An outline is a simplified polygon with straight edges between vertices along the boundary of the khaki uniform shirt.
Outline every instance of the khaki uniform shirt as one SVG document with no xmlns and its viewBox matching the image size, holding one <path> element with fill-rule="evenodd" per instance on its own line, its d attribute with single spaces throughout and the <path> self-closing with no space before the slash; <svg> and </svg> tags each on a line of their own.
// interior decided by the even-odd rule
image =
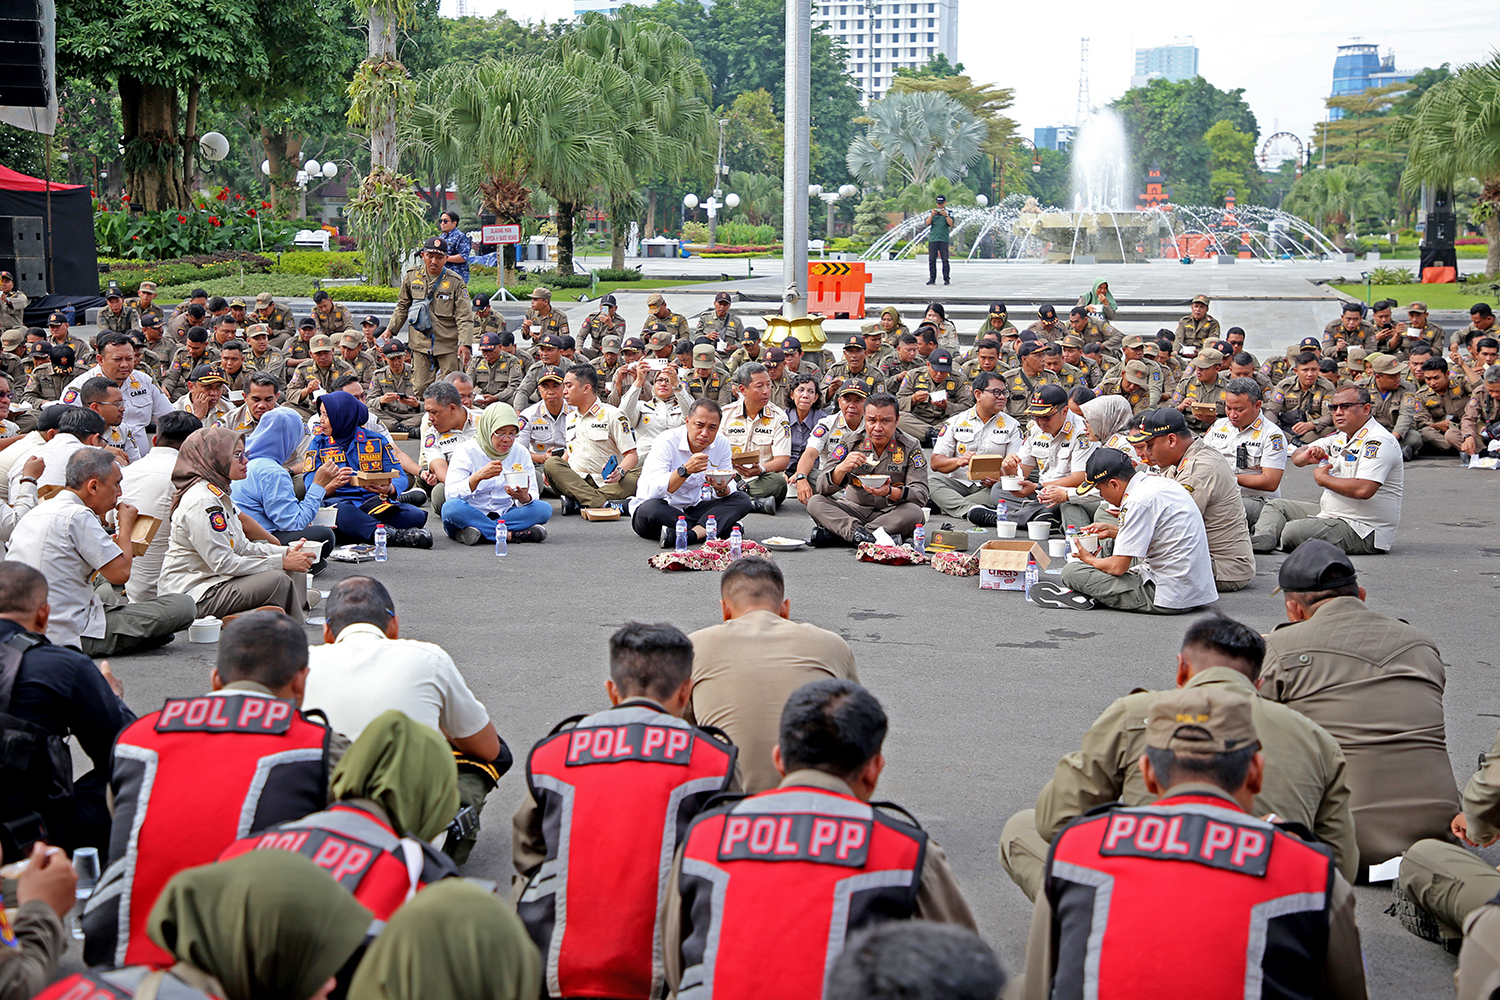
<svg viewBox="0 0 1500 1000">
<path fill-rule="evenodd" d="M 1350 331 L 1343 328 L 1341 319 L 1336 319 L 1326 324 L 1323 331 L 1323 356 L 1331 356 L 1330 352 L 1334 350 L 1338 339 L 1344 339 L 1347 347 L 1359 346 L 1370 350 L 1374 350 L 1374 340 L 1377 330 L 1370 322 L 1362 320 L 1357 330 Z"/>
<path fill-rule="evenodd" d="M 361 384 L 368 386 L 379 371 L 383 369 L 383 365 L 379 364 L 374 356 L 368 352 L 361 350 L 352 362 L 342 358 L 342 353 L 340 357 L 349 365 Z"/>
<path fill-rule="evenodd" d="M 1478 390 L 1472 394 L 1464 411 L 1461 423 L 1461 434 L 1466 438 L 1472 435 L 1479 443 L 1479 434 L 1483 427 L 1500 419 L 1500 401 L 1496 401 L 1482 385 Z M 28 385 L 28 398 L 30 393 Z"/>
<path fill-rule="evenodd" d="M 1027 410 L 1032 394 L 1045 385 L 1060 385 L 1061 381 L 1057 374 L 1043 368 L 1037 375 L 1029 375 L 1020 366 L 1009 369 L 1003 373 L 1007 391 L 1005 410 L 1011 416 L 1023 422 L 1027 420 Z"/>
<path fill-rule="evenodd" d="M 281 570 L 286 546 L 248 539 L 240 522 L 237 510 L 229 495 L 211 483 L 200 481 L 187 491 L 172 516 L 171 533 L 158 587 L 161 594 L 189 594 L 196 602 L 215 586 L 233 579 L 269 570 Z"/>
<path fill-rule="evenodd" d="M 485 315 L 481 315 L 477 311 L 473 313 L 472 319 L 475 326 L 475 333 L 476 337 L 485 333 L 500 333 L 508 331 L 508 324 L 504 316 L 490 308 Z"/>
<path fill-rule="evenodd" d="M 333 303 L 329 312 L 325 315 L 315 306 L 311 313 L 312 317 L 317 325 L 318 332 L 332 337 L 350 329 L 355 325 L 351 315 L 346 307 L 337 303 Z"/>
<path fill-rule="evenodd" d="M 544 318 L 536 309 L 528 308 L 525 314 L 523 328 L 529 324 L 530 332 L 527 336 L 534 343 L 544 336 L 553 335 L 561 337 L 570 335 L 570 326 L 567 316 L 553 306 Z"/>
<path fill-rule="evenodd" d="M 1171 406 L 1176 407 L 1185 402 L 1214 404 L 1214 419 L 1203 420 L 1196 408 L 1190 408 L 1185 414 L 1185 419 L 1192 430 L 1202 432 L 1225 414 L 1224 405 L 1225 390 L 1229 380 L 1226 373 L 1221 372 L 1215 382 L 1205 383 L 1199 379 L 1196 368 L 1179 382 L 1169 401 Z"/>
<path fill-rule="evenodd" d="M 413 414 L 421 410 L 420 402 L 415 405 L 401 401 L 386 403 L 380 401 L 387 392 L 416 398 L 411 366 L 404 366 L 399 375 L 394 373 L 388 368 L 382 368 L 367 385 L 367 395 L 370 409 L 386 414 L 402 416 Z"/>
<path fill-rule="evenodd" d="M 882 345 L 894 349 L 900 336 L 911 332 L 903 322 L 898 322 L 894 328 L 888 331 L 884 330 L 878 320 L 863 324 L 861 328 L 862 335 L 866 335 L 879 330 L 882 335 Z"/>
<path fill-rule="evenodd" d="M 1284 411 L 1296 409 L 1301 410 L 1306 420 L 1316 425 L 1317 433 L 1323 434 L 1332 428 L 1332 419 L 1326 408 L 1326 401 L 1335 391 L 1335 386 L 1321 375 L 1311 389 L 1302 389 L 1295 373 L 1280 382 L 1263 407 L 1265 415 L 1274 421 Z"/>
<path fill-rule="evenodd" d="M 574 410 L 568 414 L 566 428 L 567 445 L 564 460 L 572 471 L 581 476 L 597 475 L 601 472 L 610 457 L 621 457 L 637 448 L 635 436 L 627 418 L 615 407 L 597 401 L 588 412 Z"/>
<path fill-rule="evenodd" d="M 1141 358 L 1142 362 L 1147 368 L 1149 374 L 1147 392 L 1150 407 L 1158 407 L 1167 391 L 1168 377 L 1166 370 L 1161 364 L 1148 358 Z M 1117 384 L 1123 381 L 1123 375 L 1127 362 L 1121 361 L 1111 366 L 1104 374 L 1101 386 L 1112 382 Z"/>
<path fill-rule="evenodd" d="M 523 363 L 517 356 L 501 351 L 493 364 L 477 353 L 471 360 L 466 372 L 473 382 L 476 399 L 488 398 L 492 401 L 508 401 L 513 397 L 515 388 L 523 376 Z"/>
<path fill-rule="evenodd" d="M 55 372 L 52 364 L 36 365 L 27 381 L 21 400 L 38 410 L 46 403 L 59 400 L 64 389 L 75 376 L 76 368 L 67 372 Z"/>
<path fill-rule="evenodd" d="M 408 270 L 403 277 L 397 304 L 387 328 L 393 336 L 398 336 L 407 322 L 408 315 L 415 301 L 427 299 L 431 328 L 430 334 L 412 328 L 408 333 L 408 343 L 411 351 L 441 355 L 456 353 L 459 347 L 471 347 L 474 340 L 471 299 L 465 281 L 455 272 L 446 267 L 437 277 L 430 276 L 424 267 Z"/>
<path fill-rule="evenodd" d="M 626 335 L 627 326 L 625 320 L 617 313 L 612 319 L 603 309 L 585 318 L 581 328 L 577 346 L 579 353 L 589 358 L 596 358 L 602 355 L 602 338 L 608 335 L 618 336 L 622 342 Z"/>
<path fill-rule="evenodd" d="M 899 354 L 888 359 L 879 369 L 881 377 L 885 383 L 884 387 L 886 392 L 894 393 L 898 391 L 905 375 L 913 370 L 927 366 L 925 360 L 918 354 L 909 362 L 901 360 Z"/>
<path fill-rule="evenodd" d="M 1215 581 L 1229 583 L 1247 582 L 1255 577 L 1256 565 L 1239 485 L 1230 463 L 1200 436 L 1194 440 L 1177 465 L 1163 471 L 1164 475 L 1180 483 L 1190 493 L 1203 518 Z"/>
<path fill-rule="evenodd" d="M 310 414 L 316 411 L 317 402 L 313 395 L 308 395 L 305 399 L 301 398 L 302 391 L 306 389 L 313 378 L 318 379 L 320 390 L 324 392 L 331 391 L 331 386 L 339 377 L 353 372 L 352 366 L 335 356 L 329 369 L 318 368 L 315 359 L 308 359 L 298 365 L 283 397 L 286 404 L 302 410 Z"/>
<path fill-rule="evenodd" d="M 743 364 L 750 361 L 755 361 L 764 365 L 764 357 L 752 357 L 742 344 L 736 351 L 731 354 L 726 364 L 727 371 L 732 374 Z M 765 346 L 761 345 L 760 355 L 765 353 Z"/>
<path fill-rule="evenodd" d="M 1249 699 L 1253 722 L 1266 759 L 1265 782 L 1255 801 L 1255 815 L 1277 814 L 1284 820 L 1300 824 L 1332 848 L 1340 873 L 1353 882 L 1359 863 L 1343 752 L 1330 734 L 1298 712 L 1258 695 L 1254 685 L 1238 670 L 1217 665 L 1197 672 L 1184 684 L 1184 688 L 1213 687 L 1232 691 Z M 1063 757 L 1036 802 L 1036 829 L 1049 844 L 1068 822 L 1095 807 L 1117 800 L 1130 807 L 1148 805 L 1157 799 L 1146 788 L 1138 763 L 1146 748 L 1146 720 L 1151 704 L 1165 692 L 1137 691 L 1113 701 L 1084 734 L 1080 749 Z"/>
<path fill-rule="evenodd" d="M 694 687 L 683 718 L 698 725 L 711 725 L 726 732 L 739 750 L 736 772 L 744 791 L 752 794 L 776 787 L 780 780 L 770 754 L 779 741 L 781 713 L 788 696 L 807 683 L 831 678 L 859 681 L 853 653 L 848 643 L 837 634 L 810 624 L 789 621 L 768 610 L 755 610 L 731 620 L 692 633 Z"/>
<path fill-rule="evenodd" d="M 1190 314 L 1179 319 L 1174 334 L 1177 347 L 1191 346 L 1201 348 L 1206 342 L 1215 341 L 1221 338 L 1219 320 L 1207 314 L 1202 320 L 1194 320 Z"/>
<path fill-rule="evenodd" d="M 998 375 L 1003 376 L 1010 366 L 1007 366 L 999 359 L 993 369 L 983 369 L 979 358 L 973 357 L 965 361 L 959 366 L 964 375 L 971 383 L 981 371 L 991 371 Z"/>
<path fill-rule="evenodd" d="M 29 303 L 29 297 L 15 288 L 11 293 L 3 295 L 0 299 L 0 331 L 17 328 L 25 328 L 24 312 Z"/>
<path fill-rule="evenodd" d="M 294 319 L 291 310 L 274 302 L 264 310 L 256 308 L 248 316 L 248 323 L 253 324 L 263 323 L 268 326 L 270 334 L 274 336 L 279 333 L 293 330 Z"/>
<path fill-rule="evenodd" d="M 869 364 L 868 359 L 858 374 L 851 371 L 848 362 L 840 362 L 830 366 L 822 378 L 821 398 L 830 399 L 836 394 L 838 385 L 850 377 L 864 377 L 876 379 L 875 385 L 881 384 L 883 380 L 878 374 L 878 370 Z"/>
<path fill-rule="evenodd" d="M 738 347 L 745 335 L 744 323 L 737 317 L 730 315 L 720 319 L 712 308 L 697 317 L 696 336 L 709 337 L 716 341 L 716 348 L 722 353 L 731 352 Z"/>
<path fill-rule="evenodd" d="M 0 998 L 32 998 L 56 977 L 58 962 L 68 949 L 69 940 L 61 922 L 49 905 L 41 900 L 30 900 L 16 911 L 16 915 L 8 923 L 13 935 L 13 943 L 9 946 L 0 943 Z"/>
<path fill-rule="evenodd" d="M 106 306 L 97 313 L 97 323 L 102 332 L 106 330 L 123 334 L 127 334 L 133 330 L 139 328 L 139 317 L 135 310 L 124 305 L 117 314 Z"/>
<path fill-rule="evenodd" d="M 846 504 L 861 508 L 873 515 L 900 505 L 910 503 L 923 506 L 929 498 L 929 468 L 918 441 L 898 430 L 883 454 L 878 456 L 868 453 L 874 461 L 851 473 L 842 486 L 832 478 L 834 470 L 851 453 L 865 450 L 865 428 L 861 428 L 847 435 L 828 452 L 827 460 L 821 463 L 816 490 L 820 494 L 827 496 L 839 495 Z M 894 502 L 889 496 L 877 496 L 867 492 L 859 485 L 856 476 L 885 475 L 890 477 L 890 484 L 902 487 L 900 495 Z"/>
<path fill-rule="evenodd" d="M 1462 792 L 1462 809 L 1467 821 L 1469 838 L 1478 843 L 1484 843 L 1500 835 L 1500 734 L 1497 734 L 1495 743 L 1485 756 L 1478 771 L 1471 777 Z"/>
<path fill-rule="evenodd" d="M 914 919 L 952 924 L 978 931 L 972 913 L 941 846 L 929 837 L 926 844 L 916 895 Z M 657 938 L 662 942 L 665 978 L 671 995 L 676 995 L 683 973 L 681 946 L 683 921 L 680 889 L 683 852 L 679 847 L 667 877 L 665 898 L 658 919 Z M 807 769 L 790 772 L 776 787 L 810 787 L 846 795 L 853 794 L 847 783 L 821 771 Z M 764 930 L 765 937 L 772 937 L 781 923 L 772 915 L 767 915 Z M 786 906 L 797 906 L 797 899 L 784 900 Z"/>
<path fill-rule="evenodd" d="M 1433 641 L 1412 626 L 1378 613 L 1356 597 L 1338 597 L 1320 604 L 1308 621 L 1281 625 L 1269 635 L 1259 688 L 1263 696 L 1290 706 L 1329 731 L 1347 757 L 1351 807 L 1362 864 L 1375 865 L 1403 852 L 1417 840 L 1430 837 L 1452 842 L 1449 824 L 1461 807 L 1446 743 L 1443 703 L 1446 670 Z"/>
<path fill-rule="evenodd" d="M 909 372 L 903 379 L 897 395 L 899 409 L 932 426 L 936 426 L 952 415 L 967 409 L 973 405 L 973 395 L 967 378 L 960 372 L 951 372 L 939 381 L 935 381 L 930 370 L 925 364 L 921 369 Z M 946 406 L 939 406 L 930 398 L 935 391 L 947 393 Z M 929 393 L 929 400 L 914 404 L 912 397 L 918 391 Z"/>
<path fill-rule="evenodd" d="M 1098 386 L 1096 391 L 1098 395 L 1120 395 L 1131 405 L 1133 415 L 1137 415 L 1154 406 L 1151 401 L 1150 390 L 1131 383 L 1125 383 L 1117 378 L 1107 378 Z"/>
<path fill-rule="evenodd" d="M 283 354 L 285 364 L 295 369 L 297 362 L 305 361 L 311 358 L 310 343 L 310 337 L 304 338 L 299 332 L 288 339 L 280 349 Z"/>
<path fill-rule="evenodd" d="M 127 299 L 126 306 L 135 309 L 139 317 L 143 317 L 148 313 L 154 315 L 165 325 L 167 318 L 163 307 L 154 301 L 148 306 L 143 306 L 138 299 Z"/>
<path fill-rule="evenodd" d="M 187 392 L 189 377 L 193 369 L 199 365 L 212 365 L 219 360 L 219 350 L 213 343 L 208 343 L 203 353 L 195 358 L 191 354 L 187 344 L 180 345 L 172 354 L 170 362 L 165 366 L 160 384 L 163 391 L 174 401 Z"/>
<path fill-rule="evenodd" d="M 641 334 L 643 341 L 649 336 L 649 328 L 655 324 L 660 324 L 672 337 L 674 343 L 683 340 L 691 339 L 688 322 L 683 315 L 673 312 L 666 318 L 661 317 L 653 311 L 648 313 Z"/>
<path fill-rule="evenodd" d="M 248 432 L 254 429 L 257 423 L 252 417 L 251 405 L 248 401 L 227 412 L 217 423 L 232 430 Z"/>
<path fill-rule="evenodd" d="M 271 375 L 281 381 L 284 385 L 286 381 L 286 358 L 278 349 L 268 347 L 267 351 L 263 354 L 258 356 L 252 351 L 245 355 L 244 364 L 245 370 L 252 373 L 262 373 Z"/>
<path fill-rule="evenodd" d="M 540 400 L 539 385 L 539 379 L 546 365 L 541 361 L 536 361 L 527 367 L 517 386 L 514 390 L 511 402 L 515 409 L 520 410 Z M 562 368 L 566 372 L 566 362 L 555 367 Z"/>
<path fill-rule="evenodd" d="M 1395 389 L 1388 393 L 1383 393 L 1370 386 L 1372 408 L 1370 416 L 1393 434 L 1399 441 L 1409 431 L 1414 428 L 1417 417 L 1416 391 L 1403 381 Z"/>
<path fill-rule="evenodd" d="M 701 376 L 696 368 L 692 370 L 692 374 L 680 380 L 692 399 L 709 398 L 723 406 L 734 399 L 733 385 L 726 374 L 716 368 Z"/>
<path fill-rule="evenodd" d="M 1450 387 L 1440 394 L 1425 385 L 1414 393 L 1417 412 L 1417 426 L 1422 427 L 1447 421 L 1460 421 L 1472 394 L 1463 380 L 1450 377 Z"/>
<path fill-rule="evenodd" d="M 1349 881 L 1336 873 L 1328 896 L 1328 937 L 1317 983 L 1308 983 L 1323 1000 L 1367 1000 L 1368 995 L 1358 928 L 1355 917 L 1355 898 Z M 1028 933 L 1025 962 L 1026 974 L 1024 982 L 1013 995 L 1021 1000 L 1047 1000 L 1052 994 L 1052 971 L 1056 964 L 1057 943 L 1053 933 L 1054 916 L 1047 895 L 1039 892 Z M 1241 808 L 1227 793 L 1213 785 L 1188 782 L 1172 787 L 1171 794 L 1209 795 L 1225 799 L 1224 808 L 1237 812 Z M 1096 918 L 1096 931 L 1105 933 L 1098 923 L 1108 921 L 1105 915 Z"/>
</svg>

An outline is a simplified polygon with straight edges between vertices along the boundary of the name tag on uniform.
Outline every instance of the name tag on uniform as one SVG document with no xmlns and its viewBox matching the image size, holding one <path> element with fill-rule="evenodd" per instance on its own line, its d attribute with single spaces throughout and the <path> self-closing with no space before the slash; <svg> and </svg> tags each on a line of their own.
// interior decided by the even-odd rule
<svg viewBox="0 0 1500 1000">
<path fill-rule="evenodd" d="M 614 727 L 583 727 L 574 729 L 570 735 L 565 767 L 619 762 L 627 760 L 680 765 L 689 765 L 692 752 L 692 741 L 689 733 L 682 728 L 655 726 L 643 722 Z"/>
<path fill-rule="evenodd" d="M 1269 830 L 1224 821 L 1191 812 L 1178 815 L 1117 812 L 1111 815 L 1100 849 L 1103 856 L 1128 856 L 1192 862 L 1210 867 L 1263 877 L 1267 869 L 1273 836 Z"/>
<path fill-rule="evenodd" d="M 798 861 L 857 868 L 863 867 L 867 861 L 872 821 L 810 814 L 776 816 L 752 816 L 730 815 L 726 820 L 718 853 L 718 860 Z"/>
</svg>

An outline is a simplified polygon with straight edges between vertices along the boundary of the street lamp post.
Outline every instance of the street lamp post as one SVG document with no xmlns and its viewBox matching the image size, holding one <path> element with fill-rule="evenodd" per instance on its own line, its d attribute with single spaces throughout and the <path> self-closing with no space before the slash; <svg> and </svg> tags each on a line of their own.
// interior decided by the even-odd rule
<svg viewBox="0 0 1500 1000">
<path fill-rule="evenodd" d="M 826 226 L 825 245 L 832 242 L 834 238 L 835 216 L 834 205 L 842 198 L 850 198 L 859 193 L 859 189 L 851 184 L 845 184 L 836 191 L 824 191 L 820 185 L 810 185 L 809 190 L 810 197 L 817 197 L 824 201 L 826 206 Z"/>
<path fill-rule="evenodd" d="M 682 204 L 689 211 L 694 211 L 700 206 L 704 208 L 709 218 L 710 231 L 709 244 L 710 248 L 716 245 L 716 220 L 720 209 L 733 209 L 739 206 L 741 199 L 736 193 L 730 192 L 726 196 L 722 190 L 715 189 L 714 194 L 705 200 L 700 200 L 696 194 L 690 193 L 684 196 Z M 722 194 L 723 201 L 718 200 Z"/>
<path fill-rule="evenodd" d="M 1034 174 L 1039 174 L 1041 170 L 1040 153 L 1034 142 L 1018 135 L 1015 140 L 1020 144 L 1030 148 L 1033 152 L 1033 160 L 1031 168 Z M 1004 196 L 1004 162 L 997 159 L 998 165 L 997 175 L 999 188 L 996 195 L 997 204 Z"/>
<path fill-rule="evenodd" d="M 716 246 L 717 238 L 717 210 L 720 205 L 718 199 L 725 197 L 721 185 L 729 173 L 725 158 L 726 130 L 728 119 L 719 119 L 718 124 L 719 128 L 718 153 L 716 158 L 714 183 L 711 197 L 705 205 L 708 211 L 710 231 L 709 236 L 709 248 Z M 737 196 L 732 196 L 735 204 L 729 204 L 728 200 L 722 203 L 731 208 L 736 207 L 739 200 Z"/>
</svg>

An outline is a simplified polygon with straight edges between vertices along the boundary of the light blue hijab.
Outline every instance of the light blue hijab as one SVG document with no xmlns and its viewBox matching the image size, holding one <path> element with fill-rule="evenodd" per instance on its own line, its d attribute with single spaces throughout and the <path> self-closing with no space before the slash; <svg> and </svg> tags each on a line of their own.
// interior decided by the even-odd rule
<svg viewBox="0 0 1500 1000">
<path fill-rule="evenodd" d="M 264 415 L 246 441 L 246 459 L 268 458 L 278 465 L 283 465 L 294 455 L 307 430 L 302 418 L 295 410 L 283 406 L 274 409 Z"/>
</svg>

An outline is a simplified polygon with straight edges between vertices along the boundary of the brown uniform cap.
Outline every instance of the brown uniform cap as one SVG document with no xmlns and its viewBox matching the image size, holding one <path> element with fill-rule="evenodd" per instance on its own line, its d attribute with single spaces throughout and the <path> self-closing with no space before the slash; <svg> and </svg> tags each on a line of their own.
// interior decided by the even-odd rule
<svg viewBox="0 0 1500 1000">
<path fill-rule="evenodd" d="M 1153 702 L 1148 713 L 1146 741 L 1149 747 L 1180 753 L 1212 754 L 1233 752 L 1258 743 L 1249 700 L 1241 694 L 1213 687 L 1194 687 L 1167 692 Z"/>
</svg>

